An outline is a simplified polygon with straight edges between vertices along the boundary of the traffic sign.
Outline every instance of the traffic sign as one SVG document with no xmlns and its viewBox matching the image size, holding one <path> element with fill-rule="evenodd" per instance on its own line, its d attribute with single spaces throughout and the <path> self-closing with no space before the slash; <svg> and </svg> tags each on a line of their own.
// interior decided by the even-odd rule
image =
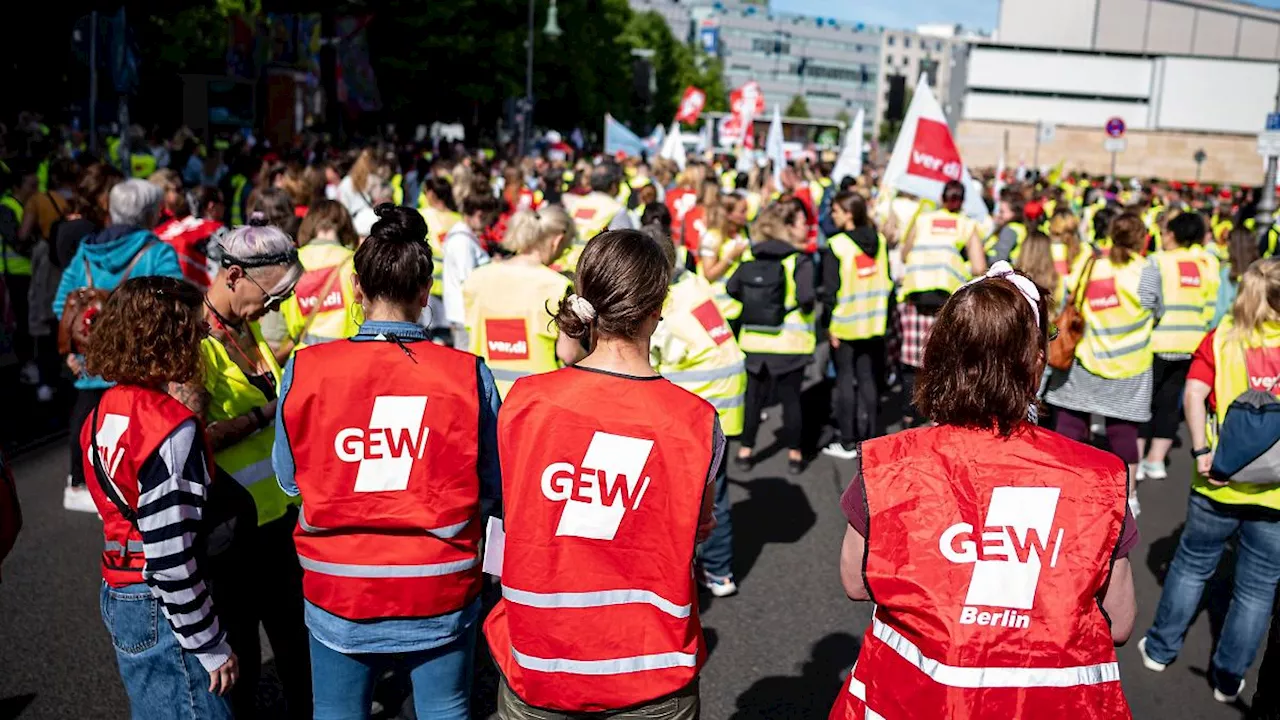
<svg viewBox="0 0 1280 720">
<path fill-rule="evenodd" d="M 1108 136 L 1112 138 L 1122 138 L 1126 130 L 1126 125 L 1124 120 L 1117 115 L 1108 119 L 1105 125 L 1105 131 Z"/>
<path fill-rule="evenodd" d="M 1269 113 L 1267 116 L 1265 129 L 1268 131 L 1280 131 L 1280 112 L 1275 113 Z"/>
<path fill-rule="evenodd" d="M 1110 137 L 1104 140 L 1104 150 L 1113 153 L 1124 152 L 1127 146 L 1127 141 L 1121 137 Z"/>
<path fill-rule="evenodd" d="M 1258 135 L 1257 146 L 1258 154 L 1265 158 L 1268 157 L 1280 157 L 1280 130 L 1275 131 L 1266 131 Z"/>
<path fill-rule="evenodd" d="M 1056 132 L 1056 127 L 1052 124 L 1045 123 L 1039 125 L 1039 141 L 1046 144 L 1053 142 Z"/>
</svg>

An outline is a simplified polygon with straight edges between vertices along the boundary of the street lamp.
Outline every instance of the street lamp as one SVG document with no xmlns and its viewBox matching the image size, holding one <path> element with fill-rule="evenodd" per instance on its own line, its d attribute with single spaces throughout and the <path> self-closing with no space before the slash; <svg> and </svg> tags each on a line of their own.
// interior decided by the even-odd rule
<svg viewBox="0 0 1280 720">
<path fill-rule="evenodd" d="M 533 99 L 533 82 L 535 23 L 535 8 L 536 0 L 528 0 L 528 34 L 526 43 L 527 53 L 526 78 L 526 93 L 520 104 L 521 127 L 519 136 L 518 151 L 520 156 L 524 155 L 532 125 Z M 558 12 L 556 0 L 550 0 L 547 21 L 542 32 L 549 38 L 554 39 L 564 34 L 558 23 Z"/>
</svg>

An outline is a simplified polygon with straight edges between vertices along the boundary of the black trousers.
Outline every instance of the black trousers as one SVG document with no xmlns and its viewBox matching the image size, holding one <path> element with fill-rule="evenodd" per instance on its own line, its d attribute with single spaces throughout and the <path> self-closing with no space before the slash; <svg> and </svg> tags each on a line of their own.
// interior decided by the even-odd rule
<svg viewBox="0 0 1280 720">
<path fill-rule="evenodd" d="M 242 548 L 220 556 L 211 562 L 210 575 L 217 579 L 213 586 L 215 607 L 228 635 L 228 641 L 239 660 L 240 677 L 232 691 L 231 702 L 235 717 L 240 720 L 265 716 L 257 710 L 256 703 L 262 670 L 259 624 L 264 629 L 270 643 L 287 710 L 284 716 L 292 720 L 308 720 L 313 716 L 309 635 L 304 620 L 302 578 L 292 534 L 297 521 L 297 510 L 292 510 L 283 517 L 252 530 Z M 228 475 L 219 471 L 217 482 L 236 482 Z"/>
<path fill-rule="evenodd" d="M 788 449 L 801 450 L 803 414 L 801 398 L 804 376 L 804 367 L 774 376 L 766 365 L 757 372 L 749 372 L 746 392 L 744 428 L 740 437 L 741 447 L 754 448 L 759 428 L 761 414 L 771 395 L 782 405 L 782 425 L 778 434 L 779 441 Z"/>
<path fill-rule="evenodd" d="M 1166 439 L 1175 438 L 1183 416 L 1181 405 L 1182 396 L 1191 360 L 1166 360 L 1155 356 L 1152 367 L 1153 385 L 1151 410 L 1152 414 L 1151 420 L 1141 426 L 1140 438 L 1149 441 L 1155 438 Z"/>
<path fill-rule="evenodd" d="M 13 340 L 13 350 L 20 365 L 24 364 L 34 358 L 34 345 L 29 326 L 29 300 L 28 295 L 31 284 L 31 275 L 10 275 L 6 274 L 4 277 L 15 321 L 15 332 Z"/>
<path fill-rule="evenodd" d="M 84 463 L 85 454 L 80 445 L 81 429 L 105 392 L 105 389 L 78 389 L 71 410 L 69 424 L 70 475 L 72 485 L 82 486 L 85 484 Z"/>
<path fill-rule="evenodd" d="M 836 410 L 841 442 L 848 447 L 856 442 L 880 436 L 878 411 L 880 387 L 885 371 L 885 340 L 883 336 L 853 341 L 841 341 L 833 354 L 836 371 Z"/>
</svg>

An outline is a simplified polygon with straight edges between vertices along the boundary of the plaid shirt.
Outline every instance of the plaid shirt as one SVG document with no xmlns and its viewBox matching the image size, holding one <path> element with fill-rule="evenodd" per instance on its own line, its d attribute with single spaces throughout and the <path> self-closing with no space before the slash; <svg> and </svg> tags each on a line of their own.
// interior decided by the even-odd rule
<svg viewBox="0 0 1280 720">
<path fill-rule="evenodd" d="M 900 360 L 903 365 L 918 368 L 922 366 L 924 349 L 936 320 L 936 315 L 932 316 L 921 314 L 912 302 L 902 302 L 897 305 L 901 341 Z"/>
</svg>

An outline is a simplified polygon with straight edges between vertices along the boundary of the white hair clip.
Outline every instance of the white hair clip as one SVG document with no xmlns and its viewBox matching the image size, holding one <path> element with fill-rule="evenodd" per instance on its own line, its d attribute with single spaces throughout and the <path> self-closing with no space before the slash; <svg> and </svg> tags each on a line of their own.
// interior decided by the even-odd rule
<svg viewBox="0 0 1280 720">
<path fill-rule="evenodd" d="M 571 294 L 568 299 L 569 305 L 571 310 L 583 323 L 588 324 L 592 322 L 596 317 L 596 311 L 592 304 L 584 298 L 576 294 Z"/>
<path fill-rule="evenodd" d="M 1001 278 L 1007 280 L 1015 286 L 1030 304 L 1037 326 L 1040 326 L 1039 309 L 1039 291 L 1033 281 L 1023 275 L 1017 274 L 1008 262 L 1002 260 L 992 265 L 984 276 L 972 280 L 961 287 L 966 287 L 990 278 Z"/>
</svg>

